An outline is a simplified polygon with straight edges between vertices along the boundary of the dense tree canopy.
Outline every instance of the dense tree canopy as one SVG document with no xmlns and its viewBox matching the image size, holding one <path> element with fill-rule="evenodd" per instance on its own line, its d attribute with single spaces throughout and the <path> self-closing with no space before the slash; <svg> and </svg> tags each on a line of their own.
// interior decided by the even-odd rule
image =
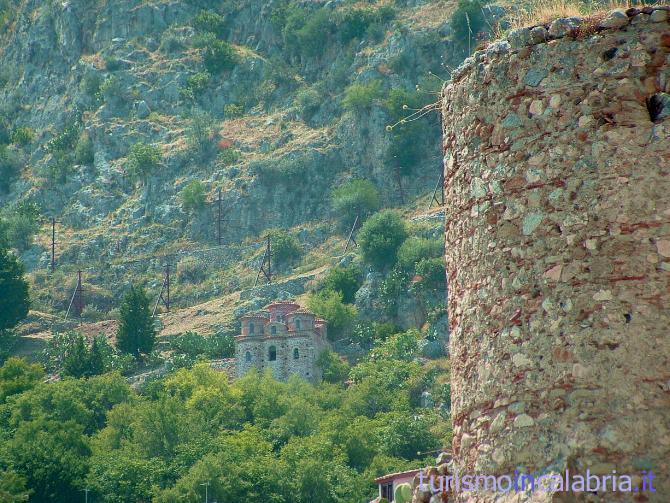
<svg viewBox="0 0 670 503">
<path fill-rule="evenodd" d="M 32 490 L 31 501 L 66 502 L 89 487 L 92 500 L 100 502 L 154 501 L 163 503 L 203 501 L 203 484 L 208 482 L 211 501 L 269 501 L 279 503 L 340 503 L 369 500 L 377 493 L 373 480 L 381 474 L 421 466 L 427 462 L 417 452 L 438 448 L 447 441 L 448 423 L 431 409 L 416 407 L 416 388 L 429 377 L 412 358 L 396 360 L 398 341 L 384 345 L 350 370 L 351 386 L 341 384 L 348 368 L 331 353 L 322 363 L 331 363 L 333 382 L 314 385 L 294 377 L 284 384 L 269 376 L 253 373 L 231 384 L 226 375 L 202 364 L 175 372 L 148 385 L 141 393 L 132 390 L 119 373 L 44 383 L 40 367 L 13 358 L 0 368 L 0 388 L 5 399 L 0 404 L 0 489 L 13 495 L 1 501 L 25 501 L 18 498 Z"/>
<path fill-rule="evenodd" d="M 29 294 L 28 285 L 23 277 L 24 271 L 23 266 L 14 255 L 5 248 L 0 247 L 0 333 L 5 330 L 13 328 L 21 320 L 28 314 L 29 305 Z"/>
</svg>

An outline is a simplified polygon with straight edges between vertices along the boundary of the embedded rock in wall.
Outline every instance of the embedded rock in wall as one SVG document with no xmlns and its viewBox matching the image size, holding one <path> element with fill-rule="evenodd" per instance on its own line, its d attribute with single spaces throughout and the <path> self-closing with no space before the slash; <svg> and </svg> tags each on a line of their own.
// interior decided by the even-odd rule
<svg viewBox="0 0 670 503">
<path fill-rule="evenodd" d="M 670 90 L 670 28 L 667 9 L 626 10 L 623 27 L 607 29 L 605 25 L 580 31 L 580 20 L 572 18 L 565 33 L 545 28 L 543 37 L 514 35 L 516 43 L 498 42 L 466 61 L 445 88 L 443 95 L 446 217 L 446 256 L 449 285 L 449 308 L 455 469 L 462 473 L 513 474 L 515 470 L 536 474 L 554 472 L 631 474 L 639 484 L 642 469 L 656 473 L 656 493 L 645 493 L 645 501 L 666 501 L 670 486 L 670 412 L 670 106 L 665 98 Z M 627 493 L 600 493 L 588 501 L 617 501 Z M 488 500 L 481 494 L 472 500 Z"/>
</svg>

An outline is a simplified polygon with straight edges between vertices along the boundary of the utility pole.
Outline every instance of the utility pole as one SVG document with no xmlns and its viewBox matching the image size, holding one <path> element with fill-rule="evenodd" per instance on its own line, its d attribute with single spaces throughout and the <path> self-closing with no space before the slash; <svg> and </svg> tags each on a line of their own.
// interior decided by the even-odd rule
<svg viewBox="0 0 670 503">
<path fill-rule="evenodd" d="M 170 312 L 170 307 L 171 303 L 170 298 L 170 287 L 171 283 L 170 278 L 170 265 L 169 263 L 165 265 L 163 283 L 157 300 L 153 311 L 152 316 L 155 316 L 156 314 L 159 303 L 162 301 L 168 313 Z"/>
<path fill-rule="evenodd" d="M 82 490 L 85 494 L 85 503 L 88 503 L 88 494 L 90 490 L 91 489 L 86 488 Z"/>
<path fill-rule="evenodd" d="M 55 270 L 55 242 L 56 244 L 55 237 L 56 222 L 55 218 L 52 218 L 51 221 L 52 226 L 51 247 L 51 272 L 53 273 Z"/>
<path fill-rule="evenodd" d="M 82 271 L 78 269 L 77 276 L 77 284 L 75 300 L 76 300 L 75 307 L 75 312 L 79 318 L 80 326 L 82 322 L 82 315 L 84 307 L 83 289 L 82 282 Z"/>
<path fill-rule="evenodd" d="M 345 255 L 349 247 L 350 243 L 352 243 L 357 246 L 358 246 L 356 240 L 355 242 L 354 233 L 355 231 L 359 221 L 360 214 L 361 213 L 357 214 L 348 237 L 345 247 L 344 251 Z"/>
<path fill-rule="evenodd" d="M 261 272 L 264 274 L 267 280 L 267 283 L 271 283 L 272 279 L 271 262 L 271 238 L 269 234 L 266 239 L 266 249 L 255 281 L 254 286 L 256 286 L 260 277 Z"/>
<path fill-rule="evenodd" d="M 210 484 L 210 482 L 209 481 L 199 485 L 206 487 L 205 488 L 205 503 L 208 503 L 208 488 Z"/>
</svg>

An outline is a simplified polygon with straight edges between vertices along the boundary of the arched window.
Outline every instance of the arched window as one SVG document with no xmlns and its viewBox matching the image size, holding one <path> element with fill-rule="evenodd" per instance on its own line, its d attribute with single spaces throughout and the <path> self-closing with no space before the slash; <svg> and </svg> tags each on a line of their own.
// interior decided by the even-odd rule
<svg viewBox="0 0 670 503">
<path fill-rule="evenodd" d="M 277 353 L 276 348 L 275 346 L 270 346 L 268 350 L 268 360 L 271 361 L 276 361 L 277 357 Z"/>
<path fill-rule="evenodd" d="M 248 350 L 245 355 L 245 360 L 246 362 L 250 362 L 251 360 L 251 354 Z"/>
<path fill-rule="evenodd" d="M 295 322 L 295 326 L 297 330 L 300 330 L 301 326 L 301 321 L 300 319 L 296 319 Z"/>
<path fill-rule="evenodd" d="M 273 325 L 272 327 L 271 325 L 271 333 L 272 335 L 276 335 L 277 331 L 277 327 Z"/>
<path fill-rule="evenodd" d="M 249 325 L 249 334 L 254 334 L 255 332 L 255 328 L 254 324 L 250 322 Z"/>
<path fill-rule="evenodd" d="M 293 358 L 295 359 L 299 359 L 299 349 L 297 348 L 295 348 L 293 352 Z"/>
</svg>

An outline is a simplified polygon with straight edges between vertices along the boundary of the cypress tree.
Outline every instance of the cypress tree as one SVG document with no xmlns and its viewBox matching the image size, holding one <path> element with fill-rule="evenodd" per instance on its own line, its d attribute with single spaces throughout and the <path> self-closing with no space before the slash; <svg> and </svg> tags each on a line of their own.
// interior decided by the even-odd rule
<svg viewBox="0 0 670 503">
<path fill-rule="evenodd" d="M 0 333 L 13 328 L 24 318 L 27 316 L 30 303 L 28 285 L 23 276 L 24 272 L 23 266 L 15 256 L 5 248 L 0 246 Z"/>
<path fill-rule="evenodd" d="M 153 348 L 155 341 L 155 330 L 151 313 L 149 300 L 146 293 L 143 288 L 131 286 L 130 290 L 124 295 L 120 308 L 120 324 L 117 333 L 117 346 L 119 350 L 139 357 L 141 353 L 149 353 Z"/>
</svg>

